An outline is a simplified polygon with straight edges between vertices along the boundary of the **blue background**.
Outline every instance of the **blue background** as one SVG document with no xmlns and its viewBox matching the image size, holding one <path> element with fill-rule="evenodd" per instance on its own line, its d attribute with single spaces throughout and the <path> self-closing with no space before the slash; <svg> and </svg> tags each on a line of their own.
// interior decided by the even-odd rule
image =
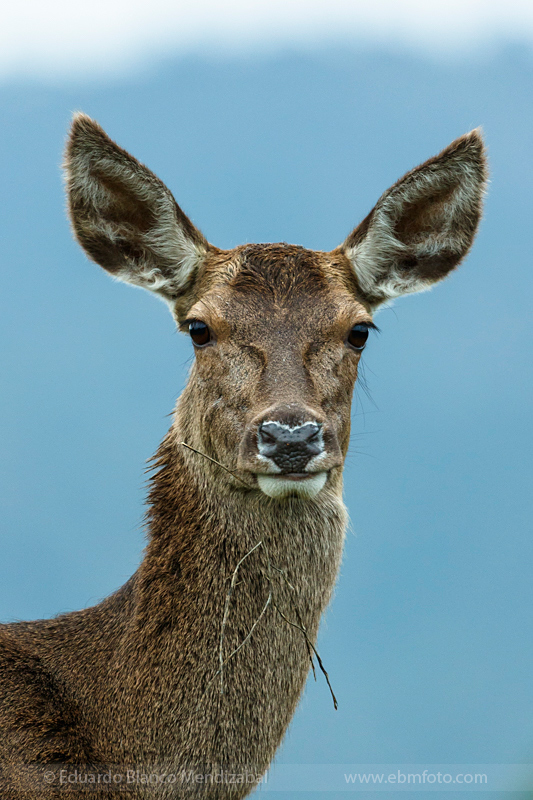
<svg viewBox="0 0 533 800">
<path fill-rule="evenodd" d="M 167 183 L 186 212 L 212 242 L 225 249 L 246 241 L 288 241 L 319 249 L 334 248 L 367 213 L 384 190 L 402 174 L 475 126 L 484 126 L 492 173 L 484 220 L 473 251 L 461 269 L 431 293 L 404 298 L 376 316 L 382 333 L 372 338 L 364 357 L 367 393 L 360 385 L 354 406 L 352 443 L 345 474 L 345 492 L 352 523 L 337 591 L 322 628 L 319 647 L 341 707 L 335 712 L 324 680 L 310 683 L 277 760 L 288 763 L 530 763 L 533 759 L 532 529 L 531 312 L 533 273 L 531 268 L 533 59 L 529 50 L 512 44 L 469 60 L 438 62 L 404 52 L 336 49 L 255 58 L 178 58 L 124 79 L 64 86 L 14 81 L 0 85 L 1 329 L 0 460 L 1 499 L 0 620 L 49 616 L 93 604 L 123 583 L 136 568 L 142 553 L 145 465 L 170 423 L 168 416 L 185 381 L 192 354 L 189 340 L 176 332 L 165 306 L 144 292 L 115 284 L 83 255 L 68 231 L 59 165 L 71 112 L 80 109 L 97 119 L 114 139 L 153 169 Z M 275 766 L 268 785 L 275 789 Z"/>
</svg>

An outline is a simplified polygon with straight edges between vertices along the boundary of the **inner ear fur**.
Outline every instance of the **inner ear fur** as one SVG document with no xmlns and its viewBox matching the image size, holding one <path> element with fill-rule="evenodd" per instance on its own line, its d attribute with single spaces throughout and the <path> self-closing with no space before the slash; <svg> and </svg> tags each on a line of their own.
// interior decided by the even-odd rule
<svg viewBox="0 0 533 800">
<path fill-rule="evenodd" d="M 471 246 L 481 217 L 482 201 L 487 179 L 486 158 L 480 129 L 476 129 L 456 140 L 438 155 L 409 172 L 384 193 L 372 211 L 344 242 L 341 248 L 351 262 L 360 290 L 372 308 L 388 300 L 407 293 L 423 291 L 442 279 L 464 258 Z"/>
<path fill-rule="evenodd" d="M 69 213 L 76 237 L 90 258 L 117 278 L 158 293 L 168 300 L 178 297 L 191 282 L 211 246 L 180 208 L 167 188 L 151 171 L 112 141 L 98 124 L 84 114 L 77 114 L 73 121 L 66 149 L 65 164 Z"/>
</svg>

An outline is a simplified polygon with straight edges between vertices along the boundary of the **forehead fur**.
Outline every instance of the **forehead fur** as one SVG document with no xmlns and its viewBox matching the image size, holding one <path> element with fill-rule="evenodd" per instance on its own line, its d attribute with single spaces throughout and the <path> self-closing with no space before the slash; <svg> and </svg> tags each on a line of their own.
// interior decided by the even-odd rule
<svg viewBox="0 0 533 800">
<path fill-rule="evenodd" d="M 327 290 L 328 284 L 318 254 L 299 246 L 283 244 L 256 244 L 243 247 L 240 251 L 240 265 L 228 284 L 238 292 L 257 292 L 275 301 L 289 300 L 297 294 L 317 295 Z"/>
<path fill-rule="evenodd" d="M 354 272 L 346 256 L 340 249 L 330 252 L 312 251 L 300 246 L 283 243 L 242 245 L 228 252 L 212 247 L 195 281 L 176 303 L 174 311 L 178 324 L 194 313 L 196 304 L 199 300 L 204 307 L 223 314 L 235 314 L 240 307 L 246 307 L 248 313 L 266 313 L 265 306 L 272 308 L 280 307 L 305 308 L 324 314 L 329 307 L 353 309 L 354 304 L 361 309 L 366 309 L 365 303 L 361 300 Z"/>
</svg>

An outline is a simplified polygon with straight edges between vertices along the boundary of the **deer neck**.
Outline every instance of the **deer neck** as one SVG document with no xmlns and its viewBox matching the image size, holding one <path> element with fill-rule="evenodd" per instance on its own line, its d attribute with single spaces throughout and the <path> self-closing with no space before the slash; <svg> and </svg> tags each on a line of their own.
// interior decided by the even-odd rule
<svg viewBox="0 0 533 800">
<path fill-rule="evenodd" d="M 179 426 L 172 428 L 156 456 L 157 470 L 150 495 L 149 540 L 146 555 L 136 576 L 132 618 L 116 666 L 124 697 L 142 718 L 144 726 L 174 731 L 166 737 L 169 760 L 178 751 L 182 760 L 266 764 L 275 752 L 296 705 L 310 667 L 308 639 L 314 643 L 321 615 L 330 598 L 340 562 L 346 517 L 339 491 L 325 488 L 317 500 L 288 499 L 282 502 L 267 497 L 257 490 L 221 486 L 224 471 L 178 444 L 181 437 Z M 258 741 L 249 741 L 248 731 L 261 730 Z M 157 753 L 165 752 L 165 743 L 158 742 Z M 262 725 L 252 724 L 259 713 Z"/>
</svg>

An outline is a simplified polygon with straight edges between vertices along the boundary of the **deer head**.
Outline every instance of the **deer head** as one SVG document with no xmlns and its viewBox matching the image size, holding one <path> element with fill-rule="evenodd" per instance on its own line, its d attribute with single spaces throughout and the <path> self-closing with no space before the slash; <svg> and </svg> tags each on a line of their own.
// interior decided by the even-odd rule
<svg viewBox="0 0 533 800">
<path fill-rule="evenodd" d="M 177 423 L 181 439 L 235 473 L 223 475 L 227 488 L 242 480 L 253 489 L 280 500 L 289 496 L 313 498 L 326 488 L 340 493 L 342 465 L 348 448 L 351 398 L 362 352 L 373 324 L 372 313 L 383 303 L 403 294 L 425 290 L 448 275 L 469 251 L 479 220 L 486 173 L 482 139 L 477 129 L 456 140 L 440 154 L 408 173 L 382 195 L 371 212 L 337 249 L 330 252 L 317 252 L 286 244 L 253 244 L 226 251 L 211 245 L 178 206 L 169 190 L 152 172 L 114 143 L 94 121 L 81 114 L 74 118 L 66 159 L 70 212 L 75 234 L 88 255 L 116 278 L 152 291 L 168 303 L 180 330 L 189 333 L 197 356 L 187 386 L 178 406 Z"/>
</svg>

